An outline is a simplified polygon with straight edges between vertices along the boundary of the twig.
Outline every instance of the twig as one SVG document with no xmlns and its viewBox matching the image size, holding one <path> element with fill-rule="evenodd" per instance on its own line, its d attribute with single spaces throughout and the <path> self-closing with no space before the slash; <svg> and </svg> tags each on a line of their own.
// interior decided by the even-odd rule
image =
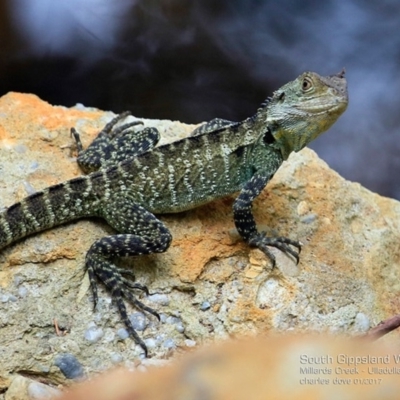
<svg viewBox="0 0 400 400">
<path fill-rule="evenodd" d="M 397 315 L 379 323 L 378 325 L 368 331 L 363 337 L 373 341 L 378 339 L 383 336 L 399 327 L 400 327 L 400 314 L 397 314 Z"/>
</svg>

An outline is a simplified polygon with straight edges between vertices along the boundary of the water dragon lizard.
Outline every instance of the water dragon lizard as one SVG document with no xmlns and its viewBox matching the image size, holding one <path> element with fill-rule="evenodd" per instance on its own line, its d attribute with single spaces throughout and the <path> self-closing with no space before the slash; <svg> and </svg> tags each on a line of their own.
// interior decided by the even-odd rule
<svg viewBox="0 0 400 400">
<path fill-rule="evenodd" d="M 260 107 L 254 115 L 240 122 L 215 119 L 200 126 L 188 137 L 170 144 L 156 147 L 160 135 L 155 128 L 136 129 L 138 122 L 121 123 L 129 113 L 121 114 L 108 123 L 88 148 L 84 151 L 78 132 L 72 128 L 78 151 L 78 163 L 84 171 L 90 173 L 39 191 L 0 212 L 0 250 L 29 235 L 80 218 L 94 216 L 102 218 L 119 233 L 96 240 L 87 252 L 85 264 L 89 277 L 95 305 L 97 300 L 97 281 L 103 283 L 115 301 L 122 319 L 131 335 L 147 354 L 146 346 L 129 321 L 124 299 L 143 311 L 158 316 L 157 312 L 144 304 L 133 293 L 132 288 L 148 292 L 145 286 L 128 278 L 127 271 L 114 265 L 114 258 L 164 252 L 168 249 L 172 239 L 169 229 L 154 215 L 180 212 L 238 192 L 233 205 L 234 222 L 241 237 L 251 246 L 259 248 L 275 263 L 269 245 L 277 248 L 299 262 L 300 242 L 284 237 L 270 237 L 258 231 L 252 212 L 252 203 L 290 153 L 299 151 L 333 124 L 346 108 L 348 102 L 347 83 L 343 72 L 324 77 L 312 72 L 306 72 L 277 90 Z"/>
</svg>

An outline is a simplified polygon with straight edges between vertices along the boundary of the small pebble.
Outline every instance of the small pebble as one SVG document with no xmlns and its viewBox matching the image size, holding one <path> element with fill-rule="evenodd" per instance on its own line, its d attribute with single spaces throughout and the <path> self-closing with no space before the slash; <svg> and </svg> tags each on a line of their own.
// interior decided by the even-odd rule
<svg viewBox="0 0 400 400">
<path fill-rule="evenodd" d="M 317 219 L 317 215 L 313 213 L 305 215 L 299 219 L 303 223 L 309 224 L 313 222 Z"/>
<path fill-rule="evenodd" d="M 133 328 L 137 331 L 142 331 L 147 327 L 148 323 L 148 322 L 144 314 L 140 312 L 135 312 L 129 316 L 129 319 L 132 324 Z"/>
<path fill-rule="evenodd" d="M 74 107 L 75 108 L 78 110 L 80 110 L 87 111 L 87 107 L 85 106 L 81 103 L 76 103 Z M 78 122 L 82 122 L 82 120 L 78 120 Z M 77 124 L 76 122 L 75 125 Z"/>
<path fill-rule="evenodd" d="M 306 201 L 300 201 L 297 207 L 297 212 L 299 216 L 303 216 L 308 213 L 310 212 L 310 207 Z"/>
<path fill-rule="evenodd" d="M 19 286 L 23 281 L 24 283 L 24 278 L 20 275 L 18 274 L 14 276 L 13 282 L 15 286 Z"/>
<path fill-rule="evenodd" d="M 165 339 L 165 334 L 158 334 L 160 335 L 156 335 L 155 339 L 157 343 L 160 343 L 164 341 Z"/>
<path fill-rule="evenodd" d="M 27 392 L 28 390 L 29 399 L 36 400 L 54 399 L 55 398 L 60 397 L 62 393 L 61 391 L 57 389 L 41 383 L 39 382 L 32 382 L 28 385 Z"/>
<path fill-rule="evenodd" d="M 147 348 L 151 349 L 149 348 L 155 348 L 157 345 L 157 343 L 155 339 L 153 338 L 147 338 L 149 339 L 145 339 L 144 342 L 147 347 Z"/>
<path fill-rule="evenodd" d="M 162 313 L 159 314 L 160 318 L 160 322 L 162 323 L 166 323 L 167 319 L 168 318 L 166 314 Z"/>
<path fill-rule="evenodd" d="M 183 333 L 185 329 L 182 322 L 181 318 L 173 316 L 168 316 L 165 321 L 168 324 L 175 325 L 175 328 L 178 332 Z"/>
<path fill-rule="evenodd" d="M 29 182 L 25 181 L 24 180 L 23 184 L 26 191 L 28 195 L 32 195 L 32 194 L 36 193 L 36 190 Z"/>
<path fill-rule="evenodd" d="M 16 296 L 11 294 L 9 297 L 9 300 L 13 302 L 16 302 L 18 299 Z"/>
<path fill-rule="evenodd" d="M 69 353 L 64 353 L 56 356 L 54 360 L 54 364 L 58 367 L 66 378 L 70 379 L 74 379 L 83 377 L 84 375 L 83 367 L 82 366 L 75 356 Z"/>
<path fill-rule="evenodd" d="M 210 309 L 211 305 L 210 302 L 206 301 L 205 301 L 201 304 L 200 308 L 202 311 L 206 311 L 206 310 Z"/>
<path fill-rule="evenodd" d="M 163 343 L 162 346 L 167 349 L 171 349 L 176 347 L 175 343 L 173 339 L 169 338 L 170 339 L 166 339 Z"/>
<path fill-rule="evenodd" d="M 39 165 L 40 164 L 36 161 L 33 161 L 30 165 L 30 171 L 36 171 L 34 170 L 38 169 Z"/>
<path fill-rule="evenodd" d="M 181 319 L 177 317 L 173 316 L 168 316 L 166 320 L 166 323 L 169 324 L 177 324 L 182 323 Z"/>
<path fill-rule="evenodd" d="M 9 301 L 9 297 L 11 297 L 7 294 L 3 294 L 5 295 L 1 295 L 0 300 L 2 303 L 7 303 Z"/>
<path fill-rule="evenodd" d="M 14 145 L 14 149 L 17 153 L 22 154 L 26 152 L 27 151 L 27 147 L 25 145 L 19 144 L 15 146 Z"/>
<path fill-rule="evenodd" d="M 150 301 L 154 303 L 157 303 L 161 305 L 165 306 L 169 305 L 169 297 L 165 294 L 152 294 L 154 295 L 150 295 L 146 298 Z"/>
<path fill-rule="evenodd" d="M 85 339 L 91 343 L 95 343 L 99 341 L 103 336 L 104 335 L 104 331 L 100 328 L 96 326 L 91 326 L 86 330 L 84 335 Z"/>
<path fill-rule="evenodd" d="M 18 295 L 22 298 L 27 296 L 28 292 L 27 288 L 24 286 L 20 286 L 18 289 Z"/>
<path fill-rule="evenodd" d="M 15 295 L 9 294 L 4 294 L 0 297 L 0 301 L 3 303 L 9 302 L 10 301 L 14 302 L 18 300 L 18 299 Z"/>
<path fill-rule="evenodd" d="M 123 360 L 123 358 L 121 354 L 116 352 L 113 352 L 110 357 L 112 363 L 115 364 L 121 363 Z"/>
<path fill-rule="evenodd" d="M 367 332 L 370 328 L 371 327 L 370 320 L 366 314 L 359 312 L 356 316 L 355 318 L 354 325 L 357 331 L 363 332 Z"/>
<path fill-rule="evenodd" d="M 128 333 L 127 329 L 123 328 L 119 328 L 121 329 L 118 329 L 117 334 L 120 339 L 123 340 L 127 339 L 129 337 L 129 333 Z"/>
<path fill-rule="evenodd" d="M 48 374 L 50 371 L 50 366 L 46 364 L 47 365 L 38 364 L 37 367 L 38 370 L 44 374 Z"/>
</svg>

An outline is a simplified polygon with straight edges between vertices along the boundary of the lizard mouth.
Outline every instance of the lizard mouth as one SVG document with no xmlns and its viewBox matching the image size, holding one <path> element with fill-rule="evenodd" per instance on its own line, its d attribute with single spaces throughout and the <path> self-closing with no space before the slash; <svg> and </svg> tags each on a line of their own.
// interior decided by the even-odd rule
<svg viewBox="0 0 400 400">
<path fill-rule="evenodd" d="M 305 113 L 316 115 L 320 114 L 333 113 L 340 112 L 340 113 L 344 112 L 347 107 L 348 103 L 347 97 L 343 97 L 342 99 L 337 98 L 336 102 L 328 102 L 324 103 L 320 102 L 317 97 L 315 102 L 302 104 L 297 106 L 296 109 Z"/>
</svg>

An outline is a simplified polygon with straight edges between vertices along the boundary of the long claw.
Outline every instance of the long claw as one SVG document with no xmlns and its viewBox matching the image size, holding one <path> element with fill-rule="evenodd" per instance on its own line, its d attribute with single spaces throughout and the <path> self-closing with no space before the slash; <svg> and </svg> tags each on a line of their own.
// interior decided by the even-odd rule
<svg viewBox="0 0 400 400">
<path fill-rule="evenodd" d="M 139 125 L 143 125 L 143 122 L 141 121 L 132 121 L 134 122 L 127 123 L 118 127 L 110 132 L 109 133 L 111 138 L 113 138 L 113 139 L 123 134 L 125 131 L 133 126 Z"/>
<path fill-rule="evenodd" d="M 140 345 L 143 350 L 146 358 L 148 355 L 148 351 L 147 347 L 134 328 L 128 316 L 124 300 L 124 298 L 139 310 L 154 316 L 160 321 L 160 315 L 154 310 L 137 299 L 131 291 L 131 289 L 137 289 L 149 294 L 148 288 L 142 284 L 130 281 L 122 275 L 133 276 L 131 271 L 113 266 L 113 268 L 108 267 L 107 269 L 101 270 L 98 272 L 94 271 L 89 265 L 88 270 L 89 278 L 92 290 L 94 303 L 96 304 L 97 300 L 97 283 L 96 278 L 104 284 L 111 293 L 111 295 L 117 306 L 123 321 L 130 335 L 138 345 Z M 103 274 L 105 270 L 107 274 Z"/>
<path fill-rule="evenodd" d="M 287 255 L 289 255 L 295 259 L 297 265 L 299 262 L 299 254 L 301 251 L 301 244 L 297 241 L 284 237 L 278 237 L 274 238 L 268 237 L 263 233 L 259 233 L 249 240 L 250 245 L 258 248 L 264 252 L 271 261 L 274 268 L 275 264 L 275 258 L 271 252 L 269 251 L 268 246 L 274 247 L 278 249 Z M 293 250 L 290 246 L 297 248 L 297 252 Z"/>
</svg>

